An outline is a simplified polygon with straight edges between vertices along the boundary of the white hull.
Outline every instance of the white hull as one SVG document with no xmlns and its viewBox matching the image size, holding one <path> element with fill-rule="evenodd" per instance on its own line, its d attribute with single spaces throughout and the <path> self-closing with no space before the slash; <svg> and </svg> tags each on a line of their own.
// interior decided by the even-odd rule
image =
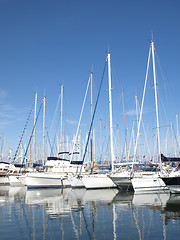
<svg viewBox="0 0 180 240">
<path fill-rule="evenodd" d="M 154 176 L 150 176 L 152 177 L 148 177 L 136 178 L 136 177 L 131 180 L 132 182 L 133 188 L 136 194 L 138 192 L 141 193 L 146 193 L 165 191 L 169 191 L 168 187 L 166 185 L 161 178 Z"/>
<path fill-rule="evenodd" d="M 80 176 L 72 176 L 68 178 L 72 188 L 81 188 L 85 187 L 84 182 L 83 184 L 82 177 Z"/>
<path fill-rule="evenodd" d="M 105 174 L 93 174 L 91 175 L 85 175 L 82 177 L 82 181 L 83 183 L 87 190 L 88 189 L 93 189 L 110 188 L 115 188 L 116 186 L 110 178 Z"/>
<path fill-rule="evenodd" d="M 132 181 L 130 180 L 134 177 L 135 178 L 150 178 L 158 175 L 154 172 L 150 172 L 146 171 L 135 172 L 131 173 L 130 171 L 121 171 L 123 172 L 119 172 L 111 174 L 110 177 L 112 180 L 117 186 L 119 188 L 122 190 L 133 190 Z"/>
<path fill-rule="evenodd" d="M 56 187 L 54 188 L 59 188 L 63 187 L 63 182 L 66 186 L 67 182 L 65 180 L 65 176 L 60 174 L 54 173 L 36 172 L 34 173 L 27 173 L 25 177 L 25 185 L 29 188 L 51 188 Z"/>
<path fill-rule="evenodd" d="M 68 178 L 66 178 L 62 180 L 62 182 L 63 186 L 61 187 L 66 188 L 72 187 L 71 186 L 71 185 Z"/>
<path fill-rule="evenodd" d="M 9 178 L 10 186 L 23 186 L 24 184 L 17 178 L 20 176 L 16 175 L 9 175 Z"/>
<path fill-rule="evenodd" d="M 131 177 L 131 173 L 128 171 L 124 171 L 122 172 L 116 173 L 112 173 L 110 176 L 110 177 L 112 180 L 116 185 L 119 189 L 124 190 L 130 190 L 134 189 L 132 187 Z"/>
<path fill-rule="evenodd" d="M 0 175 L 0 185 L 9 185 L 9 179 L 7 175 Z"/>
<path fill-rule="evenodd" d="M 26 185 L 26 181 L 25 183 L 26 179 L 26 178 L 25 174 L 18 176 L 18 180 L 20 181 L 22 185 Z"/>
</svg>

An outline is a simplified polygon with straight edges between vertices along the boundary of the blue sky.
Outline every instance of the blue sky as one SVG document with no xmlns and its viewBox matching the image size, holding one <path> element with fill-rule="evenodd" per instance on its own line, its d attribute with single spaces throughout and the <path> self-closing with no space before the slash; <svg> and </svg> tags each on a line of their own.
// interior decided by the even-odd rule
<svg viewBox="0 0 180 240">
<path fill-rule="evenodd" d="M 95 101 L 104 66 L 108 48 L 111 52 L 112 68 L 113 103 L 113 120 L 115 127 L 118 123 L 120 131 L 120 136 L 123 145 L 124 133 L 122 101 L 121 91 L 124 90 L 127 126 L 130 134 L 135 110 L 135 94 L 141 103 L 148 54 L 152 32 L 158 57 L 163 75 L 158 78 L 159 101 L 160 115 L 160 125 L 164 126 L 173 121 L 174 129 L 176 125 L 176 114 L 179 114 L 180 90 L 179 78 L 180 74 L 180 59 L 179 55 L 180 49 L 180 30 L 179 26 L 180 20 L 180 1 L 156 0 L 149 1 L 135 0 L 114 0 L 110 1 L 104 0 L 63 0 L 0 0 L 0 121 L 1 147 L 2 145 L 2 136 L 5 136 L 6 148 L 10 147 L 15 151 L 33 101 L 36 90 L 38 94 L 38 108 L 45 93 L 46 96 L 46 127 L 50 130 L 60 91 L 60 85 L 64 84 L 63 125 L 64 131 L 73 135 L 76 130 L 89 75 L 92 69 L 94 76 L 93 93 Z M 96 133 L 97 146 L 99 146 L 99 120 L 101 117 L 105 136 L 105 127 L 109 125 L 108 110 L 108 84 L 106 75 L 103 85 L 94 125 Z M 152 128 L 156 126 L 154 98 L 153 81 L 152 76 L 148 83 L 143 117 L 146 128 L 150 137 L 153 132 Z M 90 122 L 90 96 L 89 94 L 81 127 L 84 140 Z M 42 134 L 42 124 L 38 122 L 37 131 Z M 29 125 L 28 136 L 32 128 L 33 115 Z M 114 127 L 115 136 L 118 130 Z M 38 120 L 42 123 L 42 115 Z M 166 127 L 161 130 L 166 132 Z"/>
</svg>

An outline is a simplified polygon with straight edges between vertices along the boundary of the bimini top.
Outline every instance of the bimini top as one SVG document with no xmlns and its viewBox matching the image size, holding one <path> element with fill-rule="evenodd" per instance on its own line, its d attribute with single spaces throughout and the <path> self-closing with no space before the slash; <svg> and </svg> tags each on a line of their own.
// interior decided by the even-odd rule
<svg viewBox="0 0 180 240">
<path fill-rule="evenodd" d="M 176 157 L 165 157 L 162 153 L 161 155 L 161 161 L 164 162 L 180 162 L 180 158 Z"/>
<path fill-rule="evenodd" d="M 57 160 L 62 161 L 67 161 L 71 163 L 72 164 L 77 164 L 81 165 L 83 162 L 84 161 L 76 160 L 70 161 L 69 156 L 73 154 L 72 153 L 66 152 L 59 152 L 58 155 L 58 157 L 54 156 L 51 156 L 47 157 L 47 160 L 52 160 L 59 161 Z M 73 155 L 75 154 L 79 154 L 79 152 L 74 152 Z M 60 157 L 61 155 L 65 155 L 65 158 Z"/>
</svg>

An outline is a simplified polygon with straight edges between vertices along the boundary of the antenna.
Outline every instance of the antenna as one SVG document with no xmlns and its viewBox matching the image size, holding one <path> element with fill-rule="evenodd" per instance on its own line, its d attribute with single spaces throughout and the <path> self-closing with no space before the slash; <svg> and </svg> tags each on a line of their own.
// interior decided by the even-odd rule
<svg viewBox="0 0 180 240">
<path fill-rule="evenodd" d="M 92 63 L 91 69 L 91 73 L 93 73 L 93 65 Z"/>
<path fill-rule="evenodd" d="M 153 31 L 151 29 L 151 39 L 153 42 Z"/>
</svg>

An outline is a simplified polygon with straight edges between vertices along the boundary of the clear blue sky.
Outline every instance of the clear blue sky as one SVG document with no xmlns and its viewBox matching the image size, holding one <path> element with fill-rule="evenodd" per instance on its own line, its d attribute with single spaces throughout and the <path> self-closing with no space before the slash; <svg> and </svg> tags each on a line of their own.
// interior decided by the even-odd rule
<svg viewBox="0 0 180 240">
<path fill-rule="evenodd" d="M 135 93 L 141 103 L 148 54 L 152 31 L 158 57 L 163 75 L 162 79 L 158 78 L 160 94 L 159 104 L 160 112 L 160 125 L 164 126 L 173 121 L 174 127 L 176 123 L 176 113 L 179 114 L 180 90 L 180 9 L 180 0 L 154 0 L 150 1 L 142 0 L 63 0 L 0 0 L 0 132 L 2 145 L 2 136 L 5 136 L 6 144 L 15 151 L 22 132 L 36 92 L 38 93 L 38 107 L 44 94 L 46 95 L 46 128 L 50 128 L 60 91 L 61 83 L 64 87 L 63 124 L 66 133 L 75 133 L 90 72 L 93 68 L 94 78 L 94 103 L 96 97 L 105 61 L 108 47 L 111 53 L 112 65 L 113 106 L 113 119 L 114 125 L 118 124 L 120 131 L 120 137 L 124 139 L 124 131 L 121 90 L 124 89 L 127 125 L 131 132 L 135 108 Z M 148 84 L 145 105 L 144 123 L 151 133 L 152 128 L 156 126 L 153 87 L 153 79 L 150 79 Z M 109 85 L 105 79 L 102 89 L 95 125 L 97 136 L 99 131 L 99 119 L 102 119 L 103 128 L 108 125 L 108 92 L 105 92 Z M 84 136 L 90 123 L 90 96 L 88 96 L 86 111 L 82 123 L 82 131 Z M 30 122 L 28 135 L 32 128 L 32 122 Z M 42 132 L 40 124 L 37 131 Z M 42 122 L 42 115 L 39 120 Z"/>
</svg>

